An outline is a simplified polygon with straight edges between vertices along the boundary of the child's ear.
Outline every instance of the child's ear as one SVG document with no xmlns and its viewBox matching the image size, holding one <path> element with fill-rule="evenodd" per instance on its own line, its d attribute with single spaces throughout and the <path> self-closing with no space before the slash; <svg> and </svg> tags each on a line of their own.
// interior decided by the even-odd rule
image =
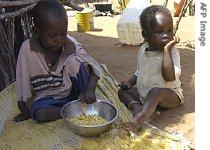
<svg viewBox="0 0 210 150">
<path fill-rule="evenodd" d="M 142 29 L 142 34 L 143 38 L 147 41 L 148 40 L 148 36 L 146 32 L 143 30 Z"/>
</svg>

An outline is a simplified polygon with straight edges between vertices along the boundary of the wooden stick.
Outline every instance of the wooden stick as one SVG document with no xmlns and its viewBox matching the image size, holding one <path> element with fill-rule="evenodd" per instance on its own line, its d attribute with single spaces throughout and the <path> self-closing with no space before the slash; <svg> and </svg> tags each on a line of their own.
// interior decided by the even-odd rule
<svg viewBox="0 0 210 150">
<path fill-rule="evenodd" d="M 31 37 L 31 26 L 29 22 L 29 17 L 28 19 L 29 14 L 27 12 L 23 14 L 22 17 L 22 18 L 24 22 L 24 27 L 26 34 L 27 38 Z"/>
<path fill-rule="evenodd" d="M 167 7 L 168 1 L 169 0 L 165 0 L 164 6 Z"/>
<path fill-rule="evenodd" d="M 38 2 L 42 0 L 23 0 L 21 1 L 0 1 L 0 7 L 14 7 L 21 6 L 30 5 Z"/>
<path fill-rule="evenodd" d="M 1 44 L 5 46 L 4 47 L 7 53 L 9 48 L 7 39 L 6 34 L 3 27 L 2 23 L 0 21 L 0 37 L 2 37 L 1 43 L 2 42 Z M 2 49 L 1 52 L 1 53 L 5 54 Z"/>
<path fill-rule="evenodd" d="M 9 18 L 13 17 L 11 18 L 13 18 L 20 15 L 21 14 L 32 9 L 33 9 L 33 7 L 37 4 L 34 4 L 27 6 L 18 10 L 17 11 L 4 14 L 2 14 L 0 15 L 0 19 Z"/>
<path fill-rule="evenodd" d="M 176 25 L 174 31 L 174 35 L 175 35 L 178 29 L 178 27 L 182 17 L 187 9 L 189 5 L 192 0 L 190 0 L 187 5 L 183 5 L 183 7 L 178 19 L 176 23 Z M 187 0 L 184 1 L 186 2 Z"/>
</svg>

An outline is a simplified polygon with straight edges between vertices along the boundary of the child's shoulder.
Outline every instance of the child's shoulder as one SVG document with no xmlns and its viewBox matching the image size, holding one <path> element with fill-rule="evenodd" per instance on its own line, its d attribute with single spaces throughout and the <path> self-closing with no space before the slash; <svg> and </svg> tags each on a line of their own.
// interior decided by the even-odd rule
<svg viewBox="0 0 210 150">
<path fill-rule="evenodd" d="M 141 55 L 145 53 L 146 48 L 150 47 L 149 46 L 147 43 L 143 43 L 142 45 L 141 43 L 138 54 Z"/>
<path fill-rule="evenodd" d="M 81 45 L 74 37 L 73 37 L 68 34 L 67 35 L 67 39 L 72 42 L 76 45 L 82 46 Z"/>
<path fill-rule="evenodd" d="M 148 47 L 149 47 L 148 43 L 144 43 L 140 45 L 140 50 L 144 50 Z"/>
<path fill-rule="evenodd" d="M 26 39 L 25 42 L 24 40 L 21 46 L 21 50 L 28 50 L 26 49 L 30 48 L 30 39 Z"/>
<path fill-rule="evenodd" d="M 30 39 L 25 39 L 27 40 L 23 41 L 19 51 L 20 55 L 24 55 L 24 56 L 29 54 L 30 52 L 30 48 L 31 50 L 30 45 Z"/>
<path fill-rule="evenodd" d="M 28 39 L 23 42 L 21 47 L 21 51 L 28 51 L 28 52 L 32 51 L 37 52 L 35 51 L 40 51 L 42 48 L 37 38 L 36 37 L 32 37 Z"/>
<path fill-rule="evenodd" d="M 64 45 L 65 50 L 69 53 L 70 51 L 71 55 L 73 53 L 77 53 L 81 51 L 82 49 L 83 51 L 83 49 L 81 45 L 77 40 L 76 42 L 76 39 L 71 36 L 67 34 L 67 39 L 65 43 L 65 47 Z"/>
</svg>

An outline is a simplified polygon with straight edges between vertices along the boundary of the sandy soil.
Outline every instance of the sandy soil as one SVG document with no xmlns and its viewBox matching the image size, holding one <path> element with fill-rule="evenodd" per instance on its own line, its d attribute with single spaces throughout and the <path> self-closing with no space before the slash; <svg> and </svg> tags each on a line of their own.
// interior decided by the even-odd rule
<svg viewBox="0 0 210 150">
<path fill-rule="evenodd" d="M 140 46 L 123 46 L 119 43 L 116 27 L 117 23 L 121 15 L 119 15 L 112 17 L 107 16 L 99 17 L 94 17 L 94 24 L 95 30 L 90 32 L 83 33 L 77 32 L 75 15 L 74 17 L 75 12 L 70 11 L 68 12 L 69 18 L 69 33 L 78 40 L 89 53 L 101 63 L 106 64 L 110 72 L 116 79 L 119 82 L 126 78 L 130 76 L 135 72 L 137 60 L 137 54 Z M 153 117 L 149 122 L 153 125 L 168 132 L 175 130 L 181 133 L 191 142 L 194 148 L 195 136 L 194 138 L 195 133 L 194 128 L 195 130 L 194 120 L 195 122 L 195 91 L 194 87 L 195 59 L 195 54 L 194 49 L 189 48 L 185 47 L 187 42 L 188 43 L 194 44 L 195 27 L 194 24 L 195 18 L 191 16 L 187 16 L 182 18 L 177 34 L 179 35 L 181 40 L 178 46 L 180 51 L 182 70 L 181 80 L 182 82 L 183 93 L 185 97 L 185 102 L 183 106 L 170 110 L 160 112 L 160 115 L 156 115 L 156 117 Z M 174 20 L 178 20 L 175 17 Z"/>
</svg>

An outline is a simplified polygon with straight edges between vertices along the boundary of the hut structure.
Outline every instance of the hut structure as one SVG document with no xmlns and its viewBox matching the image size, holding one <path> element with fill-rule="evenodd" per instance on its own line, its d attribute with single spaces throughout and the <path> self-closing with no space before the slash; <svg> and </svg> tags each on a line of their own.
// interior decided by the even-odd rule
<svg viewBox="0 0 210 150">
<path fill-rule="evenodd" d="M 4 89 L 7 86 L 15 80 L 15 67 L 19 49 L 23 41 L 31 36 L 31 25 L 30 10 L 35 6 L 36 2 L 41 0 L 28 0 L 14 1 L 10 0 L 12 1 L 0 1 L 0 90 Z"/>
</svg>

